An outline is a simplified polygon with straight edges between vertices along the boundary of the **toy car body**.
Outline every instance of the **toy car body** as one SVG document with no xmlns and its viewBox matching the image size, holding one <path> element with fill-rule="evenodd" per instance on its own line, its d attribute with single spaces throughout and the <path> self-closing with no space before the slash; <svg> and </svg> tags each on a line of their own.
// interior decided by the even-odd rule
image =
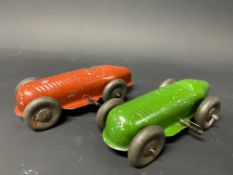
<svg viewBox="0 0 233 175">
<path fill-rule="evenodd" d="M 161 136 L 168 137 L 173 136 L 189 126 L 199 130 L 203 129 L 207 129 L 207 124 L 204 122 L 210 122 L 209 125 L 212 125 L 214 120 L 210 118 L 207 120 L 204 115 L 209 114 L 208 107 L 215 113 L 210 114 L 216 116 L 220 109 L 220 105 L 218 99 L 210 100 L 200 106 L 200 105 L 208 95 L 209 89 L 209 85 L 206 81 L 187 79 L 185 80 L 178 81 L 145 94 L 130 101 L 110 109 L 106 117 L 106 123 L 102 135 L 104 142 L 110 147 L 116 150 L 123 151 L 129 151 L 128 156 L 129 160 L 134 166 L 139 167 L 143 166 L 151 162 L 158 154 L 162 149 L 165 139 Z M 161 143 L 160 145 L 152 144 L 152 146 L 148 146 L 154 138 L 155 142 L 157 138 L 157 143 Z M 198 114 L 196 124 L 190 121 L 195 117 L 198 110 Z M 144 146 L 141 145 L 143 141 L 147 137 L 149 137 Z M 152 136 L 153 131 L 159 135 Z M 145 155 L 141 155 L 147 150 Z M 144 131 L 147 127 L 148 132 Z M 154 147 L 156 149 L 148 149 Z M 150 150 L 153 155 L 151 157 Z M 214 112 L 213 109 L 217 109 Z M 152 126 L 158 126 L 153 128 Z M 158 141 L 159 137 L 161 141 Z M 214 102 L 212 106 L 210 105 Z"/>
<path fill-rule="evenodd" d="M 34 80 L 29 79 L 29 82 L 24 80 L 17 86 L 16 99 L 16 104 L 15 111 L 16 115 L 21 117 L 25 117 L 25 108 L 34 100 L 39 98 L 48 97 L 57 102 L 60 108 L 65 109 L 72 109 L 81 107 L 90 104 L 91 102 L 94 103 L 103 97 L 106 86 L 111 86 L 110 89 L 107 89 L 107 93 L 113 93 L 114 87 L 118 89 L 122 87 L 120 85 L 128 87 L 132 85 L 131 75 L 131 71 L 124 67 L 108 65 L 103 65 L 90 68 L 86 68 L 65 73 L 45 78 Z M 118 91 L 118 95 L 124 98 L 126 93 L 124 88 L 122 92 Z M 109 99 L 112 94 L 105 94 L 105 101 Z M 41 115 L 46 118 L 46 113 L 50 111 L 42 111 Z M 33 126 L 28 123 L 32 128 L 39 129 L 36 125 Z M 111 81 L 112 83 L 108 85 Z M 33 107 L 37 105 L 35 104 Z"/>
</svg>

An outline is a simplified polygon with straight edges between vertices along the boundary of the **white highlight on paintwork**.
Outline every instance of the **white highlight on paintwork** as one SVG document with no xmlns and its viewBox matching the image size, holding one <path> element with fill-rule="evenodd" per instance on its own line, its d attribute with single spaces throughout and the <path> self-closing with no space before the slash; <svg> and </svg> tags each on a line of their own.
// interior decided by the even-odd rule
<svg viewBox="0 0 233 175">
<path fill-rule="evenodd" d="M 57 81 L 58 84 L 61 85 L 66 84 L 62 81 L 61 80 Z"/>
<path fill-rule="evenodd" d="M 107 76 L 109 77 L 104 77 L 101 79 L 108 80 L 114 79 L 114 76 Z"/>
<path fill-rule="evenodd" d="M 23 100 L 23 93 L 21 91 L 19 95 L 20 96 L 20 100 Z"/>
<path fill-rule="evenodd" d="M 52 82 L 49 84 L 53 84 L 50 86 L 56 87 L 59 85 L 55 83 L 57 82 Z"/>
<path fill-rule="evenodd" d="M 44 88 L 48 90 L 50 90 L 50 89 L 47 85 L 43 85 Z"/>
<path fill-rule="evenodd" d="M 56 83 L 58 87 L 62 85 L 59 81 L 57 81 L 53 83 Z"/>
<path fill-rule="evenodd" d="M 31 95 L 31 91 L 25 91 L 25 93 L 24 91 L 25 95 Z"/>
<path fill-rule="evenodd" d="M 124 117 L 120 116 L 119 119 L 119 127 L 122 128 L 123 128 L 124 124 L 126 121 Z"/>
<path fill-rule="evenodd" d="M 48 83 L 48 80 L 44 80 L 40 83 L 44 84 Z"/>
<path fill-rule="evenodd" d="M 21 92 L 19 93 L 20 101 L 20 105 L 24 106 L 23 97 L 23 93 Z"/>
<path fill-rule="evenodd" d="M 54 88 L 54 86 L 51 86 L 53 85 L 48 83 L 47 86 L 51 87 L 49 88 Z"/>
<path fill-rule="evenodd" d="M 38 92 L 42 92 L 40 88 L 39 87 L 35 87 L 35 88 Z"/>
<path fill-rule="evenodd" d="M 43 91 L 46 91 L 46 89 L 42 86 L 37 87 L 39 88 Z"/>
<path fill-rule="evenodd" d="M 75 94 L 69 94 L 67 97 L 67 98 L 71 98 L 75 96 Z"/>
</svg>

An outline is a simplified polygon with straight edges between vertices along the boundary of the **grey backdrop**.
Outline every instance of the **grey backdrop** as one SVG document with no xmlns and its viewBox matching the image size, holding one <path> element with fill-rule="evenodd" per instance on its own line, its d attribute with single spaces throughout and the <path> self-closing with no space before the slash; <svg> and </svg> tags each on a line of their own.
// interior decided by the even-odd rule
<svg viewBox="0 0 233 175">
<path fill-rule="evenodd" d="M 153 174 L 198 174 L 227 175 L 232 174 L 233 168 L 232 108 L 233 100 L 232 90 L 233 74 L 233 1 L 192 0 L 143 0 L 92 0 L 49 0 L 45 1 L 27 0 L 4 1 L 0 0 L 0 100 L 0 174 L 7 175 L 33 175 L 96 174 L 103 175 L 111 174 L 115 175 L 120 174 L 142 175 Z M 41 77 L 76 69 L 102 64 L 113 64 L 127 66 L 132 69 L 135 86 L 129 93 L 128 100 L 157 87 L 162 80 L 171 77 L 176 79 L 189 78 L 205 79 L 210 82 L 212 88 L 211 93 L 220 97 L 222 102 L 221 120 L 201 137 L 194 137 L 189 131 L 185 131 L 177 137 L 167 142 L 164 152 L 155 162 L 143 169 L 135 169 L 129 165 L 125 156 L 115 152 L 104 145 L 96 125 L 95 115 L 97 108 L 90 106 L 72 111 L 65 111 L 63 123 L 52 129 L 44 132 L 34 132 L 24 126 L 22 122 L 17 119 L 13 111 L 15 104 L 14 88 L 21 79 L 31 76 Z"/>
</svg>

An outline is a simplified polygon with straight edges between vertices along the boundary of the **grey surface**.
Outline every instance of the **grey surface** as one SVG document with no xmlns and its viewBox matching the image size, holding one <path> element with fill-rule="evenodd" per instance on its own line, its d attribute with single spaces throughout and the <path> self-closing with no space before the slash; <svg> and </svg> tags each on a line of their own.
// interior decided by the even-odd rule
<svg viewBox="0 0 233 175">
<path fill-rule="evenodd" d="M 233 145 L 232 133 L 233 133 L 232 103 L 233 99 L 232 92 L 232 76 L 233 74 L 231 65 L 223 64 L 215 64 L 210 62 L 199 64 L 180 62 L 173 63 L 165 61 L 141 62 L 135 62 L 124 60 L 108 61 L 110 60 L 101 60 L 79 59 L 75 60 L 61 59 L 57 60 L 31 59 L 16 59 L 12 58 L 7 60 L 0 60 L 0 67 L 1 73 L 0 77 L 1 105 L 0 132 L 0 173 L 6 175 L 18 174 L 23 175 L 29 173 L 31 169 L 31 174 L 35 173 L 48 175 L 79 174 L 112 174 L 114 175 L 121 174 L 209 174 L 215 175 L 221 174 L 226 175 L 232 174 L 233 153 L 232 149 Z M 178 137 L 167 143 L 164 151 L 161 155 L 155 162 L 143 169 L 136 169 L 130 166 L 125 156 L 115 152 L 104 145 L 96 125 L 95 113 L 97 109 L 94 107 L 88 107 L 64 113 L 65 120 L 55 128 L 42 132 L 35 132 L 24 126 L 22 121 L 18 120 L 13 111 L 15 103 L 14 96 L 14 88 L 17 82 L 25 77 L 32 76 L 37 76 L 41 77 L 79 68 L 87 66 L 99 65 L 104 63 L 122 65 L 128 66 L 133 71 L 135 86 L 129 93 L 128 98 L 131 99 L 152 89 L 157 87 L 161 81 L 168 77 L 179 79 L 186 77 L 204 79 L 210 82 L 212 88 L 211 94 L 219 96 L 222 102 L 221 120 L 215 126 L 209 130 L 200 138 L 196 138 L 187 131 Z"/>
<path fill-rule="evenodd" d="M 233 173 L 233 140 L 232 113 L 233 97 L 232 93 L 233 85 L 233 48 L 233 1 L 223 0 L 219 1 L 211 0 L 202 1 L 182 0 L 147 0 L 143 1 L 133 0 L 47 0 L 43 1 L 27 0 L 0 0 L 0 91 L 1 95 L 0 106 L 0 174 L 7 175 L 43 175 L 86 174 L 107 175 L 128 174 L 132 175 L 161 174 L 185 174 L 228 175 Z M 41 77 L 76 69 L 101 64 L 113 64 L 127 66 L 132 69 L 135 86 L 128 95 L 129 100 L 157 87 L 161 81 L 167 78 L 197 78 L 209 81 L 212 87 L 211 94 L 219 96 L 222 102 L 221 120 L 200 138 L 196 138 L 187 131 L 167 143 L 164 151 L 155 162 L 143 169 L 136 169 L 130 166 L 125 156 L 115 152 L 104 145 L 96 125 L 95 117 L 96 107 L 88 107 L 64 113 L 64 121 L 57 127 L 44 132 L 34 132 L 25 126 L 14 114 L 15 98 L 14 89 L 18 81 L 31 76 Z"/>
</svg>

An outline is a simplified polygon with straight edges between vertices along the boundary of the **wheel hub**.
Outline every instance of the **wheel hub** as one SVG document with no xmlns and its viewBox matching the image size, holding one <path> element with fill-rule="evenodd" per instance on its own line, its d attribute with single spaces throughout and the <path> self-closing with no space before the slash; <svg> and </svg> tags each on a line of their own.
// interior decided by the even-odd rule
<svg viewBox="0 0 233 175">
<path fill-rule="evenodd" d="M 47 122 L 51 119 L 52 115 L 52 112 L 48 109 L 43 109 L 39 111 L 36 116 L 36 120 L 42 122 Z"/>
<path fill-rule="evenodd" d="M 145 157 L 152 156 L 156 156 L 158 151 L 158 143 L 156 141 L 152 141 L 145 147 L 144 151 L 144 155 Z"/>
<path fill-rule="evenodd" d="M 113 97 L 115 97 L 120 98 L 121 96 L 121 89 L 117 89 L 113 91 Z"/>
<path fill-rule="evenodd" d="M 218 110 L 215 108 L 214 108 L 210 110 L 207 118 L 207 122 L 209 122 L 213 117 L 214 116 L 218 114 Z"/>
</svg>

